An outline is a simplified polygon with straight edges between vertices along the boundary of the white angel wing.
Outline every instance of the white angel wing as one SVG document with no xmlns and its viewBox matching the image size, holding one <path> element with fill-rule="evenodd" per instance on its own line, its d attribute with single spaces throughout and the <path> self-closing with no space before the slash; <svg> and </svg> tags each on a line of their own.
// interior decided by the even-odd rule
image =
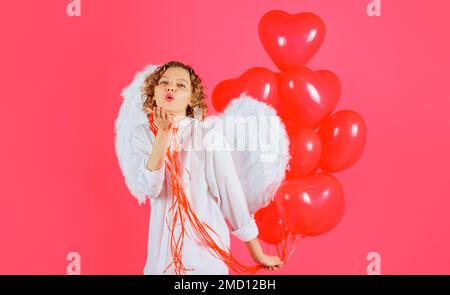
<svg viewBox="0 0 450 295">
<path fill-rule="evenodd" d="M 272 107 L 249 96 L 244 92 L 237 98 L 233 99 L 222 113 L 215 116 L 208 117 L 204 120 L 215 129 L 225 135 L 232 148 L 231 152 L 236 170 L 248 203 L 250 213 L 254 213 L 267 205 L 272 200 L 276 191 L 285 177 L 285 170 L 290 159 L 289 150 L 289 140 L 284 125 Z"/>
<path fill-rule="evenodd" d="M 146 76 L 156 70 L 159 65 L 149 65 L 142 71 L 137 73 L 130 85 L 123 89 L 122 93 L 123 101 L 119 111 L 118 116 L 115 122 L 115 149 L 119 164 L 127 186 L 132 195 L 138 200 L 139 204 L 145 203 L 146 197 L 144 193 L 140 191 L 138 186 L 132 179 L 130 170 L 134 168 L 132 167 L 133 159 L 132 161 L 133 154 L 131 140 L 132 132 L 134 128 L 141 124 L 145 124 L 148 122 L 145 114 L 142 110 L 143 101 L 141 93 L 141 86 L 142 88 Z"/>
</svg>

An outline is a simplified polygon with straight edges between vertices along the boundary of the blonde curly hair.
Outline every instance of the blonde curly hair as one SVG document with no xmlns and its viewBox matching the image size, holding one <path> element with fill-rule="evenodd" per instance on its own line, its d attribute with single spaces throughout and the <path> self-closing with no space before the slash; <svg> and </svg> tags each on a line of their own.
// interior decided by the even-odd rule
<svg viewBox="0 0 450 295">
<path fill-rule="evenodd" d="M 194 69 L 190 66 L 178 61 L 170 61 L 156 68 L 156 70 L 146 77 L 142 88 L 141 89 L 144 101 L 143 106 L 143 111 L 148 114 L 146 107 L 152 109 L 157 106 L 154 97 L 154 89 L 161 77 L 169 67 L 180 67 L 185 69 L 189 72 L 192 90 L 192 106 L 188 104 L 186 111 L 186 116 L 193 118 L 195 117 L 201 120 L 207 116 L 208 108 L 206 101 L 205 88 L 200 77 L 195 73 Z M 201 109 L 201 115 L 199 113 Z"/>
</svg>

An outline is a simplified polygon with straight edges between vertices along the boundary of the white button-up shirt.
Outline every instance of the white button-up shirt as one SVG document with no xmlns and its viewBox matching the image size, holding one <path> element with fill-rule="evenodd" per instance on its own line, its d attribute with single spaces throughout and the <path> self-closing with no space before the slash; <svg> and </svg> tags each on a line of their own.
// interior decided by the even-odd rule
<svg viewBox="0 0 450 295">
<path fill-rule="evenodd" d="M 214 148 L 212 143 L 225 139 L 219 132 L 211 130 L 205 134 L 202 128 L 202 122 L 195 118 L 185 117 L 178 124 L 177 136 L 180 148 L 179 157 L 182 168 L 182 177 L 184 185 L 184 190 L 192 209 L 199 219 L 211 227 L 218 236 L 208 230 L 210 235 L 222 249 L 230 249 L 230 234 L 226 221 L 228 220 L 232 228 L 231 234 L 243 241 L 248 241 L 258 236 L 258 229 L 253 217 L 249 212 L 248 206 L 229 150 L 223 149 L 223 145 L 216 145 Z M 146 167 L 155 139 L 155 137 L 146 123 L 134 129 L 132 140 L 134 152 L 134 161 L 136 169 L 132 172 L 133 181 L 139 185 L 139 189 L 150 199 L 151 208 L 147 260 L 144 269 L 144 274 L 174 274 L 172 266 L 164 273 L 163 272 L 172 261 L 170 246 L 170 228 L 172 217 L 170 210 L 172 202 L 170 175 L 165 163 L 159 170 L 150 171 Z M 184 237 L 182 261 L 185 267 L 195 269 L 185 274 L 230 274 L 226 264 L 211 254 L 201 243 L 186 220 L 187 233 Z M 179 224 L 175 229 L 175 238 L 177 238 L 180 229 Z"/>
</svg>

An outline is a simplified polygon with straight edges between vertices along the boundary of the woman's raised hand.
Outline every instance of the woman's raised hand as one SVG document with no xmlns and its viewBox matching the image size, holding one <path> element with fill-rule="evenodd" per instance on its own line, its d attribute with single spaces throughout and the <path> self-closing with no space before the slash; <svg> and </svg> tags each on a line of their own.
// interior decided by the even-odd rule
<svg viewBox="0 0 450 295">
<path fill-rule="evenodd" d="M 146 109 L 149 113 L 153 113 L 153 118 L 155 123 L 158 128 L 158 132 L 160 130 L 164 132 L 166 132 L 170 131 L 172 126 L 173 126 L 173 115 L 170 114 L 161 107 L 155 107 L 152 109 L 147 107 Z"/>
</svg>

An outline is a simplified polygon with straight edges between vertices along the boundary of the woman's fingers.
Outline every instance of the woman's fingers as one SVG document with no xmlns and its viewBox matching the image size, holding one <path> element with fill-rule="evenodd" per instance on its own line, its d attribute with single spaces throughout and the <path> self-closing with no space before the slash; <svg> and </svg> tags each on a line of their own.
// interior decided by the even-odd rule
<svg viewBox="0 0 450 295">
<path fill-rule="evenodd" d="M 164 115 L 163 115 L 165 122 L 166 128 L 170 128 L 169 116 L 167 112 L 168 111 L 164 111 Z"/>
<path fill-rule="evenodd" d="M 171 122 L 172 120 L 171 116 L 172 117 L 170 113 L 166 111 L 165 114 L 165 116 L 168 128 L 172 127 L 171 126 Z"/>
<path fill-rule="evenodd" d="M 152 108 L 153 117 L 156 124 L 158 128 L 165 129 L 163 130 L 170 129 L 173 125 L 174 117 L 172 114 L 161 107 L 156 106 Z M 149 111 L 150 111 L 150 108 L 145 108 Z"/>
<path fill-rule="evenodd" d="M 169 115 L 169 127 L 172 127 L 173 125 L 173 116 Z"/>
<path fill-rule="evenodd" d="M 284 263 L 282 260 L 277 257 L 273 257 L 272 261 L 271 263 L 264 266 L 264 269 L 268 271 L 275 271 L 281 268 Z"/>
</svg>

